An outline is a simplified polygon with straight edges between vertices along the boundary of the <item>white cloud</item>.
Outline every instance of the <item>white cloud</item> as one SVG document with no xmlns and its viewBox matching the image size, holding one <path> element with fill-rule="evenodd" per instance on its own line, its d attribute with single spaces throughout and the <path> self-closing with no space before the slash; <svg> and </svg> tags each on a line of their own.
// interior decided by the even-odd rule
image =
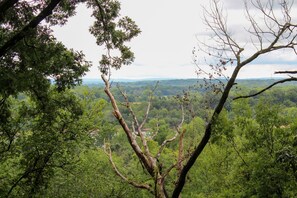
<svg viewBox="0 0 297 198">
<path fill-rule="evenodd" d="M 190 0 L 182 2 L 177 0 L 153 0 L 149 1 L 141 0 L 122 0 L 122 16 L 126 15 L 134 19 L 143 32 L 129 44 L 135 53 L 136 58 L 134 63 L 117 71 L 113 71 L 113 78 L 133 78 L 137 79 L 144 78 L 195 78 L 195 66 L 192 62 L 192 49 L 197 43 L 196 35 L 205 37 L 206 27 L 202 22 L 202 13 L 201 4 L 206 4 L 210 1 L 194 0 Z M 70 19 L 66 26 L 54 28 L 56 37 L 64 43 L 68 47 L 78 50 L 83 50 L 88 59 L 92 61 L 94 65 L 88 73 L 86 77 L 93 78 L 99 78 L 100 75 L 97 68 L 99 59 L 104 49 L 97 46 L 94 37 L 87 31 L 93 22 L 90 10 L 83 6 L 78 6 L 77 15 Z M 239 9 L 240 4 L 238 0 L 223 0 L 223 5 L 232 10 L 225 10 L 228 14 L 228 22 L 230 29 L 236 36 L 237 41 L 242 42 L 249 40 L 247 36 L 243 32 L 243 28 L 245 16 L 243 10 Z M 259 65 L 252 65 L 250 68 L 246 67 L 239 76 L 241 77 L 267 77 L 272 75 L 275 68 L 264 64 L 266 59 L 261 59 L 256 63 Z M 277 53 L 266 57 L 270 60 L 280 61 L 285 60 L 296 61 L 296 57 L 290 53 Z M 252 53 L 252 50 L 246 49 L 247 53 Z M 198 58 L 203 59 L 203 57 Z"/>
<path fill-rule="evenodd" d="M 290 70 L 292 69 L 292 65 L 287 65 L 269 64 L 253 64 L 243 68 L 242 69 L 239 75 L 239 78 L 268 78 L 281 77 L 285 77 L 288 75 L 275 75 L 274 73 L 275 71 L 286 70 Z"/>
</svg>

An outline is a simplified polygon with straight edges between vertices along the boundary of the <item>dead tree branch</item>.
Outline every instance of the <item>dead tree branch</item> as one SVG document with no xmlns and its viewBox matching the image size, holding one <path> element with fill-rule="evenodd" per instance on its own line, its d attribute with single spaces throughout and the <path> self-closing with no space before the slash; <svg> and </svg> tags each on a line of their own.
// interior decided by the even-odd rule
<svg viewBox="0 0 297 198">
<path fill-rule="evenodd" d="M 133 130 L 135 130 L 138 132 L 136 134 L 140 137 L 142 144 L 144 148 L 145 154 L 148 158 L 151 158 L 151 153 L 150 155 L 149 146 L 148 148 L 146 137 L 145 137 L 143 132 L 139 123 L 136 115 L 128 99 L 127 93 L 126 95 L 122 90 L 121 90 L 119 86 L 118 87 L 121 93 L 125 100 L 126 104 L 126 106 L 128 109 L 133 118 L 133 124 L 136 124 L 136 128 L 137 126 L 136 130 L 135 128 L 133 125 Z"/>
<path fill-rule="evenodd" d="M 177 138 L 178 134 L 178 132 L 176 131 L 174 136 L 172 138 L 164 140 L 160 147 L 158 152 L 156 156 L 157 160 L 159 158 L 163 150 L 167 144 L 173 141 Z"/>
<path fill-rule="evenodd" d="M 117 105 L 116 99 L 114 97 L 110 90 L 110 84 L 108 80 L 106 79 L 104 74 L 102 74 L 101 77 L 105 84 L 105 88 L 104 90 L 111 102 L 111 104 L 113 108 L 113 113 L 115 117 L 118 121 L 120 125 L 121 125 L 123 129 L 132 148 L 144 166 L 151 176 L 154 176 L 154 165 L 151 160 L 152 159 L 148 159 L 148 156 L 145 155 L 140 147 L 137 142 L 135 136 L 134 136 L 126 122 L 122 116 L 122 115 Z"/>
<path fill-rule="evenodd" d="M 170 173 L 173 168 L 177 168 L 178 164 L 181 163 L 186 160 L 190 157 L 192 153 L 190 152 L 186 154 L 179 160 L 181 161 L 177 162 L 176 162 L 173 164 L 168 168 L 167 169 L 162 175 L 164 178 Z"/>
<path fill-rule="evenodd" d="M 297 74 L 297 71 L 276 71 L 275 74 Z"/>
<path fill-rule="evenodd" d="M 132 181 L 130 180 L 121 173 L 114 162 L 112 156 L 111 150 L 109 145 L 105 143 L 104 146 L 104 151 L 107 156 L 108 156 L 109 162 L 110 162 L 115 173 L 123 180 L 129 184 L 137 188 L 141 189 L 145 189 L 152 193 L 153 195 L 153 192 L 150 185 L 146 184 L 136 183 L 138 182 Z"/>
<path fill-rule="evenodd" d="M 260 91 L 253 94 L 244 96 L 239 96 L 232 99 L 234 100 L 246 98 L 254 97 L 261 94 L 262 93 L 268 90 L 274 86 L 278 84 L 279 84 L 291 81 L 297 81 L 297 78 L 293 77 L 289 78 L 277 81 L 265 88 Z"/>
</svg>

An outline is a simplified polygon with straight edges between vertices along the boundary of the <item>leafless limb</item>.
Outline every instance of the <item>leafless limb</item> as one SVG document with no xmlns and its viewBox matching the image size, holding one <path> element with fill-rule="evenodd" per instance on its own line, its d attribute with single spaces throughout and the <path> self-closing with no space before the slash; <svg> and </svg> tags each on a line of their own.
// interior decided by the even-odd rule
<svg viewBox="0 0 297 198">
<path fill-rule="evenodd" d="M 158 152 L 156 156 L 157 160 L 159 158 L 165 146 L 169 143 L 173 141 L 177 138 L 178 134 L 178 131 L 175 131 L 175 134 L 172 138 L 164 140 L 160 147 Z"/>
<path fill-rule="evenodd" d="M 210 30 L 214 34 L 211 38 L 210 42 L 199 42 L 203 46 L 198 45 L 200 51 L 202 51 L 215 60 L 219 60 L 215 63 L 217 64 L 209 63 L 205 58 L 205 62 L 209 65 L 211 72 L 207 71 L 200 66 L 197 61 L 196 56 L 194 56 L 194 62 L 198 69 L 196 72 L 198 76 L 202 75 L 206 76 L 204 86 L 208 89 L 215 89 L 214 91 L 217 93 L 222 93 L 225 84 L 224 81 L 228 81 L 229 77 L 225 73 L 228 65 L 233 65 L 237 60 L 236 56 L 243 50 L 236 41 L 232 38 L 232 34 L 227 27 L 227 22 L 226 24 L 227 16 L 223 16 L 223 7 L 219 6 L 218 0 L 212 0 L 212 3 L 209 9 L 203 7 L 204 15 L 204 23 Z M 192 53 L 195 54 L 195 48 Z"/>
<path fill-rule="evenodd" d="M 137 118 L 135 114 L 133 109 L 132 108 L 127 95 L 119 86 L 120 85 L 117 85 L 118 89 L 123 97 L 125 101 L 125 105 L 124 105 L 129 111 L 133 118 L 133 123 L 136 124 L 137 130 L 141 127 L 138 126 L 140 126 Z"/>
<path fill-rule="evenodd" d="M 157 129 L 154 130 L 156 131 L 152 132 L 154 133 L 150 135 L 150 137 L 152 140 L 156 137 L 159 132 L 159 124 L 157 121 L 157 127 L 156 125 Z"/>
<path fill-rule="evenodd" d="M 185 117 L 184 108 L 184 103 L 183 105 L 184 101 L 182 101 L 181 106 L 181 114 L 182 114 L 180 123 L 179 124 L 177 127 L 176 131 L 180 132 L 181 129 L 184 122 Z"/>
<path fill-rule="evenodd" d="M 146 156 L 151 156 L 148 145 L 147 144 L 147 140 L 142 130 L 142 126 L 139 123 L 136 115 L 129 102 L 127 94 L 122 91 L 118 85 L 118 87 L 121 93 L 125 100 L 126 104 L 126 106 L 128 109 L 133 118 L 133 128 L 134 132 L 136 129 L 136 134 L 140 137 L 142 144 L 143 145 Z M 149 112 L 150 103 L 149 101 L 149 106 L 147 112 Z M 134 124 L 136 124 L 136 128 L 137 127 L 135 130 Z M 145 117 L 143 124 L 144 124 L 146 119 Z"/>
<path fill-rule="evenodd" d="M 105 84 L 105 92 L 109 98 L 113 109 L 113 113 L 115 117 L 118 121 L 126 134 L 128 140 L 130 145 L 134 151 L 140 161 L 142 165 L 145 169 L 150 175 L 154 182 L 154 188 L 151 192 L 157 197 L 168 197 L 165 189 L 164 182 L 164 178 L 161 173 L 162 166 L 158 161 L 150 152 L 149 148 L 147 144 L 147 140 L 142 131 L 136 117 L 125 93 L 123 91 L 122 94 L 124 97 L 126 102 L 126 106 L 129 110 L 133 118 L 135 126 L 132 125 L 133 130 L 132 132 L 125 120 L 122 116 L 120 111 L 117 105 L 117 102 L 110 90 L 110 85 L 109 81 L 106 77 L 106 74 L 103 73 L 101 76 Z M 141 142 L 136 141 L 136 136 L 134 130 L 138 132 Z M 144 151 L 141 149 L 144 148 Z"/>
<path fill-rule="evenodd" d="M 179 174 L 181 174 L 181 171 L 183 167 L 182 164 L 183 159 L 184 155 L 183 153 L 184 149 L 184 145 L 183 143 L 184 137 L 186 130 L 187 129 L 184 129 L 181 131 L 182 126 L 184 122 L 184 113 L 183 104 L 182 107 L 182 119 L 180 124 L 178 125 L 177 130 L 180 135 L 179 137 L 178 146 L 178 150 L 177 163 L 177 167 L 176 167 L 178 171 Z"/>
<path fill-rule="evenodd" d="M 297 74 L 297 71 L 276 71 L 275 74 Z"/>
<path fill-rule="evenodd" d="M 146 169 L 150 174 L 152 176 L 154 176 L 154 160 L 148 156 L 147 156 L 143 153 L 141 148 L 138 144 L 135 137 L 127 124 L 120 111 L 117 104 L 116 100 L 110 90 L 110 84 L 104 74 L 102 74 L 101 77 L 105 84 L 105 88 L 104 90 L 111 102 L 111 104 L 113 108 L 113 113 L 115 117 L 118 121 L 122 127 L 124 131 L 131 146 L 138 157 L 143 164 Z"/>
<path fill-rule="evenodd" d="M 153 97 L 153 94 L 157 88 L 159 83 L 159 81 L 157 81 L 153 89 L 151 90 L 149 98 L 146 112 L 143 120 L 139 127 L 141 129 L 142 129 L 147 120 L 150 110 Z"/>
<path fill-rule="evenodd" d="M 256 21 L 251 15 L 250 10 L 248 7 L 246 0 L 245 3 L 245 9 L 247 16 L 248 20 L 250 21 L 251 27 L 249 30 L 247 30 L 250 34 L 256 37 L 258 41 L 259 49 L 257 45 L 258 44 L 255 44 L 253 39 L 251 39 L 251 41 L 256 49 L 259 50 L 263 49 L 263 38 L 260 32 L 263 32 L 262 28 L 259 25 Z"/>
<path fill-rule="evenodd" d="M 245 98 L 255 97 L 255 96 L 259 95 L 264 92 L 268 90 L 274 86 L 278 84 L 279 84 L 291 81 L 297 81 L 297 78 L 293 77 L 289 78 L 288 78 L 281 80 L 277 81 L 265 88 L 260 91 L 253 94 L 244 96 L 239 96 L 232 99 L 235 100 Z"/>
<path fill-rule="evenodd" d="M 164 177 L 165 177 L 170 173 L 172 169 L 177 168 L 179 163 L 181 163 L 189 158 L 192 154 L 192 152 L 188 152 L 188 153 L 184 155 L 181 159 L 173 164 L 168 168 L 167 169 L 162 175 Z"/>
<path fill-rule="evenodd" d="M 214 38 L 216 38 L 219 40 L 216 40 L 218 46 L 221 46 L 221 51 L 228 51 L 230 50 L 233 54 L 235 57 L 240 48 L 236 41 L 231 37 L 231 33 L 229 31 L 227 27 L 226 16 L 223 15 L 223 8 L 219 6 L 218 0 L 213 0 L 213 3 L 211 4 L 210 9 L 203 8 L 204 12 L 204 21 L 207 26 L 211 29 L 212 33 L 214 33 Z M 219 48 L 214 47 L 207 44 L 206 45 L 211 49 L 215 49 L 217 52 Z"/>
<path fill-rule="evenodd" d="M 117 167 L 113 160 L 111 151 L 110 147 L 106 142 L 104 145 L 104 151 L 107 156 L 108 156 L 109 162 L 110 162 L 115 173 L 123 180 L 129 184 L 137 188 L 141 189 L 145 189 L 152 193 L 153 195 L 153 192 L 150 185 L 146 184 L 137 183 L 137 182 L 130 180 L 121 173 Z"/>
</svg>

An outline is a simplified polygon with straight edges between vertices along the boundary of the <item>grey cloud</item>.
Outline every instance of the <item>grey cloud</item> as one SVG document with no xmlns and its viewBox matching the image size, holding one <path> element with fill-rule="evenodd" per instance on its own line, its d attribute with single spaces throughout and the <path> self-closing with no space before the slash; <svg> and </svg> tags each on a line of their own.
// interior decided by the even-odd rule
<svg viewBox="0 0 297 198">
<path fill-rule="evenodd" d="M 249 9 L 253 9 L 255 8 L 252 4 L 252 2 L 256 2 L 258 0 L 225 0 L 221 0 L 225 8 L 230 9 L 244 9 L 244 2 L 247 2 Z M 282 0 L 260 0 L 260 2 L 264 5 L 268 3 L 270 1 L 274 3 L 274 7 L 275 9 L 280 8 L 280 3 L 284 1 Z M 297 7 L 297 1 L 293 0 L 290 0 L 288 1 L 289 5 L 292 5 L 292 7 Z"/>
<path fill-rule="evenodd" d="M 224 6 L 225 7 L 229 9 L 243 9 L 244 7 L 244 1 L 240 0 L 222 0 L 222 2 Z"/>
</svg>

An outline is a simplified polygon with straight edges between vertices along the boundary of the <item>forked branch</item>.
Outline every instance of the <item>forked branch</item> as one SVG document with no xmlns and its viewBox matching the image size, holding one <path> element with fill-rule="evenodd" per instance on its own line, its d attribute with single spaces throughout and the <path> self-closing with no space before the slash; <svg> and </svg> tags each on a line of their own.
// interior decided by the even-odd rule
<svg viewBox="0 0 297 198">
<path fill-rule="evenodd" d="M 135 137 L 133 133 L 130 129 L 122 115 L 118 107 L 116 100 L 110 90 L 110 84 L 104 74 L 102 74 L 101 77 L 105 84 L 105 88 L 104 90 L 111 102 L 111 104 L 113 108 L 113 113 L 115 117 L 118 121 L 119 123 L 122 127 L 132 148 L 144 166 L 151 176 L 154 176 L 154 164 L 153 164 L 151 159 L 142 152 L 142 150 L 138 144 Z"/>
<path fill-rule="evenodd" d="M 136 136 L 137 134 L 140 138 L 142 144 L 144 148 L 145 154 L 148 157 L 146 158 L 151 158 L 148 160 L 152 161 L 151 156 L 147 142 L 146 137 L 145 137 L 141 127 L 139 123 L 136 115 L 128 99 L 128 98 L 127 94 L 122 91 L 118 85 L 118 88 L 120 91 L 125 100 L 127 109 L 128 109 L 133 118 L 133 131 L 136 131 Z M 136 124 L 136 128 L 135 130 L 134 124 Z"/>
<path fill-rule="evenodd" d="M 152 190 L 150 185 L 146 184 L 139 183 L 131 180 L 124 176 L 119 170 L 114 162 L 112 157 L 112 153 L 109 145 L 105 143 L 104 146 L 104 151 L 107 156 L 108 156 L 109 162 L 110 162 L 115 173 L 123 180 L 129 184 L 137 188 L 141 189 L 145 189 L 149 191 L 149 192 L 153 194 L 153 190 Z"/>
</svg>

